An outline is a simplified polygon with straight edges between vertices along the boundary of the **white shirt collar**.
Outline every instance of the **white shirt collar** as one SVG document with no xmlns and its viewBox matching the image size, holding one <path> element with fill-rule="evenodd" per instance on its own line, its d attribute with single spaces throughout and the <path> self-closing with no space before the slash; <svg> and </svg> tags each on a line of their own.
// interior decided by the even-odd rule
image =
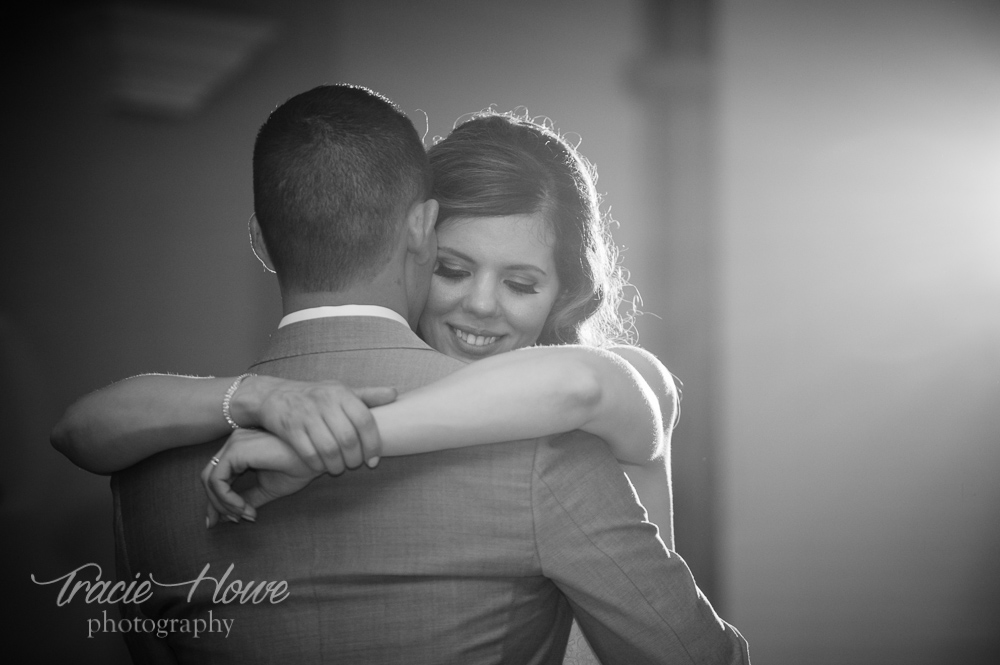
<svg viewBox="0 0 1000 665">
<path fill-rule="evenodd" d="M 299 322 L 314 319 L 330 317 L 356 316 L 379 317 L 396 321 L 409 328 L 409 324 L 404 317 L 394 310 L 382 306 L 349 304 L 340 306 L 323 306 L 304 309 L 293 312 L 283 317 L 279 323 L 278 328 Z"/>
</svg>

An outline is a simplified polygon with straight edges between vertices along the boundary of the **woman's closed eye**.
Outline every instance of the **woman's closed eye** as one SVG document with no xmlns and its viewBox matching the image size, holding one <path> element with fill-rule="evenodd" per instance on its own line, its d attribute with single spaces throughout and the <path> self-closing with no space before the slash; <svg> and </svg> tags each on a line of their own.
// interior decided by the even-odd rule
<svg viewBox="0 0 1000 665">
<path fill-rule="evenodd" d="M 536 284 L 532 283 L 524 283 L 512 280 L 508 280 L 504 282 L 510 289 L 516 293 L 523 294 L 537 294 Z"/>
<path fill-rule="evenodd" d="M 447 279 L 456 280 L 465 277 L 469 275 L 468 271 L 450 267 L 444 264 L 438 263 L 434 270 L 434 274 Z"/>
<path fill-rule="evenodd" d="M 471 272 L 463 268 L 453 267 L 439 262 L 435 267 L 434 274 L 447 280 L 457 281 L 469 277 Z M 503 282 L 511 291 L 519 295 L 529 295 L 538 293 L 536 282 L 524 282 L 511 279 L 507 279 Z"/>
</svg>

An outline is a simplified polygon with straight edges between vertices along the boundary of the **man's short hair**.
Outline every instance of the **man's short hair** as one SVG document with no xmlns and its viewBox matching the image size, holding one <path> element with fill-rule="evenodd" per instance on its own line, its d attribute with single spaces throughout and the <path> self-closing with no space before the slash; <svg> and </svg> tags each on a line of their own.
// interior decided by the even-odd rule
<svg viewBox="0 0 1000 665">
<path fill-rule="evenodd" d="M 428 197 L 432 180 L 424 146 L 411 121 L 390 100 L 366 88 L 341 84 L 320 86 L 293 97 L 273 111 L 258 133 L 253 154 L 254 208 L 269 254 L 283 286 L 308 291 L 338 291 L 377 273 L 394 249 L 402 220 L 412 204 Z"/>
</svg>

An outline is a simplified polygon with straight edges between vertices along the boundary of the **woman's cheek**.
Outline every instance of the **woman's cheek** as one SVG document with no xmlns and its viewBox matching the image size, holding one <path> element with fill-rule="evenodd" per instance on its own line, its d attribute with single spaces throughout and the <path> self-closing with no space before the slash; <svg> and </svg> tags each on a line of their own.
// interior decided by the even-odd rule
<svg viewBox="0 0 1000 665">
<path fill-rule="evenodd" d="M 522 338 L 522 344 L 532 345 L 539 334 L 545 317 L 540 309 L 522 301 L 515 301 L 506 308 L 508 321 L 520 334 Z"/>
<path fill-rule="evenodd" d="M 425 311 L 435 312 L 439 313 L 445 306 L 445 303 L 450 299 L 449 295 L 449 286 L 447 282 L 439 277 L 435 277 L 432 281 Z"/>
</svg>

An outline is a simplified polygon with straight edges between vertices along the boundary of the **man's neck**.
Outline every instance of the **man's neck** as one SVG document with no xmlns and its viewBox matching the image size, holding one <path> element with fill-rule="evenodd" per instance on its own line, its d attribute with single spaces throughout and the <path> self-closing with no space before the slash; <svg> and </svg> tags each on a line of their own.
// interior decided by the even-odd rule
<svg viewBox="0 0 1000 665">
<path fill-rule="evenodd" d="M 376 281 L 372 283 L 356 285 L 341 291 L 302 291 L 282 290 L 283 316 L 301 310 L 326 306 L 357 305 L 374 305 L 384 307 L 400 314 L 405 320 L 409 316 L 405 294 L 400 289 L 384 288 Z"/>
<path fill-rule="evenodd" d="M 334 291 L 314 291 L 294 288 L 293 284 L 284 283 L 279 275 L 279 282 L 284 316 L 306 309 L 327 306 L 358 305 L 371 305 L 384 307 L 401 315 L 412 327 L 416 326 L 419 310 L 411 311 L 413 303 L 408 287 L 412 280 L 407 279 L 408 271 L 407 254 L 402 245 L 394 256 L 386 261 L 382 269 L 357 280 L 340 290 Z M 428 273 L 427 280 L 431 279 Z"/>
</svg>

